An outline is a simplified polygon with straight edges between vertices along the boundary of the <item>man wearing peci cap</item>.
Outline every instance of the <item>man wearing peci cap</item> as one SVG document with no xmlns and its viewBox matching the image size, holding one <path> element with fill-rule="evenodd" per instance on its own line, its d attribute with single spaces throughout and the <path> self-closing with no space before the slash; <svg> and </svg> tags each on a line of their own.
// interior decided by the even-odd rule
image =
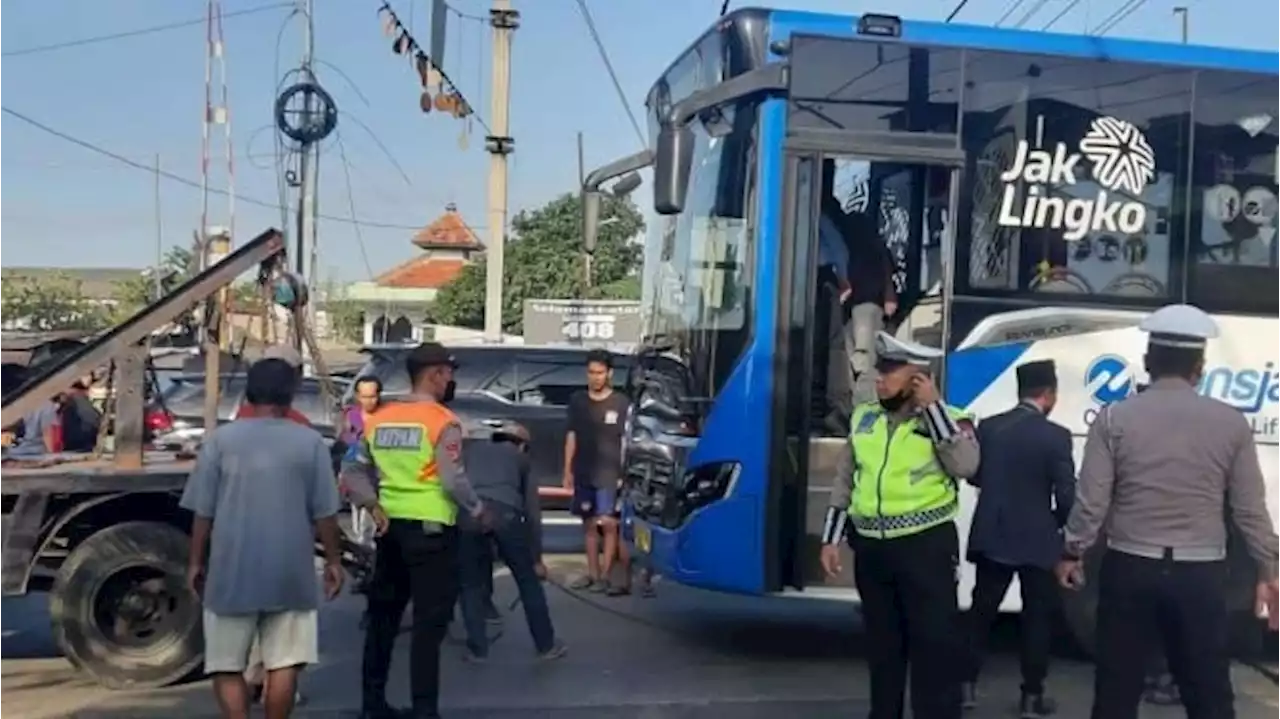
<svg viewBox="0 0 1280 719">
<path fill-rule="evenodd" d="M 460 511 L 488 528 L 487 510 L 468 479 L 462 458 L 463 430 L 457 417 L 445 405 L 453 398 L 455 360 L 444 346 L 430 341 L 411 350 L 405 366 L 412 383 L 412 392 L 404 401 L 383 405 L 369 420 L 355 452 L 343 461 L 342 477 L 354 504 L 371 512 L 377 528 L 377 548 L 374 573 L 368 593 L 368 620 L 362 670 L 362 718 L 379 719 L 407 716 L 422 719 L 438 718 L 440 648 L 452 616 L 459 588 L 457 522 Z M 408 713 L 391 707 L 385 698 L 393 647 L 404 611 L 411 599 L 413 607 L 410 671 L 412 708 Z"/>
<path fill-rule="evenodd" d="M 1083 584 L 1082 557 L 1105 529 L 1106 550 L 1099 569 L 1094 719 L 1136 716 L 1144 685 L 1144 670 L 1157 643 L 1162 641 L 1189 717 L 1234 717 L 1232 684 L 1229 673 L 1225 513 L 1228 509 L 1258 570 L 1256 597 L 1259 613 L 1266 612 L 1273 631 L 1277 622 L 1277 536 L 1270 517 L 1252 429 L 1239 410 L 1198 393 L 1195 389 L 1203 370 L 1206 342 L 1218 336 L 1218 326 L 1205 312 L 1188 305 L 1172 305 L 1153 313 L 1138 326 L 1150 335 L 1144 362 L 1151 382 L 1143 392 L 1102 409 L 1088 432 L 1074 504 L 1066 527 L 1064 554 L 1055 571 L 1061 584 L 1078 590 Z"/>
<path fill-rule="evenodd" d="M 1055 703 L 1044 694 L 1058 594 L 1053 572 L 1062 550 L 1061 531 L 1074 499 L 1075 481 L 1071 434 L 1066 428 L 1047 419 L 1057 402 L 1057 371 L 1052 359 L 1024 363 L 1016 368 L 1019 403 L 1006 412 L 984 419 L 978 429 L 982 463 L 971 483 L 981 490 L 970 527 L 966 558 L 975 565 L 976 578 L 969 615 L 969 653 L 964 697 L 966 709 L 976 707 L 978 678 L 983 663 L 988 636 L 1014 575 L 1019 579 L 1022 602 L 1020 630 L 1022 683 L 1019 710 L 1023 718 L 1048 716 L 1056 711 Z"/>
<path fill-rule="evenodd" d="M 943 403 L 929 369 L 943 352 L 880 332 L 876 339 L 877 401 L 858 404 L 851 415 L 849 451 L 841 453 L 824 522 L 821 564 L 832 579 L 842 573 L 839 545 L 850 525 L 849 542 L 854 554 L 854 579 L 861 598 L 870 656 L 872 719 L 895 719 L 904 715 L 904 695 L 909 665 L 912 715 L 918 719 L 958 719 L 961 715 L 961 677 L 962 641 L 958 635 L 957 574 L 960 547 L 954 519 L 959 510 L 958 480 L 974 477 L 981 455 L 970 416 Z"/>
</svg>

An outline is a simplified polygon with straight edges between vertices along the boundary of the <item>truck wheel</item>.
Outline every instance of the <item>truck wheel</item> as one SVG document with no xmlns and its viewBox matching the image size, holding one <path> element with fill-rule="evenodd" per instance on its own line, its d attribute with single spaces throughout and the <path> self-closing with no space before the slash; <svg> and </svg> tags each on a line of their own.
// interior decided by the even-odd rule
<svg viewBox="0 0 1280 719">
<path fill-rule="evenodd" d="M 198 600 L 187 590 L 185 577 L 189 539 L 183 532 L 165 523 L 134 521 L 105 528 L 82 541 L 62 565 L 53 585 L 50 604 L 54 637 L 67 659 L 101 685 L 113 689 L 154 688 L 171 684 L 190 675 L 203 661 L 202 614 Z"/>
<path fill-rule="evenodd" d="M 1085 585 L 1078 590 L 1060 589 L 1062 614 L 1066 630 L 1071 640 L 1073 649 L 1085 658 L 1093 658 L 1096 647 L 1096 630 L 1098 607 L 1098 585 L 1103 551 L 1096 546 L 1086 553 L 1084 561 L 1085 577 Z"/>
</svg>

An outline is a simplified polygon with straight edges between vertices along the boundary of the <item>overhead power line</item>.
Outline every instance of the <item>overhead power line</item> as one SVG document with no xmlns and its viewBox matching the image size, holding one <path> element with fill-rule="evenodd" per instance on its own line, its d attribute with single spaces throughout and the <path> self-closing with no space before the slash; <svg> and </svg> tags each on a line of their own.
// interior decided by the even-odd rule
<svg viewBox="0 0 1280 719">
<path fill-rule="evenodd" d="M 642 148 L 648 147 L 648 141 L 627 98 L 610 59 L 608 52 L 599 34 L 593 18 L 585 0 L 577 0 L 577 4 L 616 92 Z"/>
<path fill-rule="evenodd" d="M 1093 34 L 1098 36 L 1105 35 L 1130 16 L 1144 4 L 1146 0 L 1130 0 L 1130 2 L 1123 6 L 1118 10 L 1112 16 L 1102 23 L 1094 30 Z"/>
<path fill-rule="evenodd" d="M 53 128 L 20 112 L 1 106 L 0 111 L 41 131 L 92 152 L 152 175 L 158 174 L 168 180 L 197 189 L 201 189 L 202 183 L 165 170 L 157 171 L 155 166 L 133 160 L 127 157 Z M 416 231 L 421 230 L 420 226 L 404 225 L 338 216 L 319 214 L 318 218 L 348 224 L 358 224 L 364 227 Z M 235 193 L 234 198 L 245 203 L 274 210 L 286 209 L 281 204 Z M 231 193 L 218 188 L 209 188 L 209 192 L 226 196 Z"/>
<path fill-rule="evenodd" d="M 1048 22 L 1040 30 L 1049 30 L 1055 25 L 1072 10 L 1080 4 L 1081 0 L 1071 0 Z"/>
<path fill-rule="evenodd" d="M 0 57 L 10 57 L 28 55 L 136 37 L 205 24 L 207 17 L 202 17 L 194 19 L 104 35 L 88 37 L 10 51 L 0 53 Z M 273 4 L 224 13 L 223 19 L 260 13 L 294 7 L 296 3 L 288 2 L 273 3 Z"/>
<path fill-rule="evenodd" d="M 950 23 L 964 8 L 968 4 L 969 0 L 960 0 L 948 15 L 944 21 Z"/>
</svg>

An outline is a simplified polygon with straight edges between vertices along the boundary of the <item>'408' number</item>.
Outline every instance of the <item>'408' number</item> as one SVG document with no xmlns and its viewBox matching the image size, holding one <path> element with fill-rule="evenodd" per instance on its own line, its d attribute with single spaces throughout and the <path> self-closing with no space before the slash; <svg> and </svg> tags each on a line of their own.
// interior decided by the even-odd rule
<svg viewBox="0 0 1280 719">
<path fill-rule="evenodd" d="M 582 321 L 573 320 L 564 322 L 563 333 L 566 338 L 573 340 L 611 340 L 614 336 L 614 323 L 601 321 Z"/>
</svg>

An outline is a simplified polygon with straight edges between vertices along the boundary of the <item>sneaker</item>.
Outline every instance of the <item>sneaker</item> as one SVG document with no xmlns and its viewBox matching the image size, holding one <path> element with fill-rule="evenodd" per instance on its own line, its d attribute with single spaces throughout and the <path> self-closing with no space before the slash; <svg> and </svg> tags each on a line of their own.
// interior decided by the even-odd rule
<svg viewBox="0 0 1280 719">
<path fill-rule="evenodd" d="M 978 694 L 975 682 L 964 682 L 962 685 L 962 708 L 967 711 L 977 708 L 978 703 Z"/>
<path fill-rule="evenodd" d="M 591 590 L 597 582 L 589 576 L 584 575 L 575 580 L 567 586 L 573 590 Z"/>
<path fill-rule="evenodd" d="M 586 591 L 597 594 L 605 594 L 609 589 L 609 582 L 602 580 L 596 580 L 590 584 Z"/>
<path fill-rule="evenodd" d="M 1056 703 L 1042 693 L 1036 694 L 1023 693 L 1020 700 L 1019 715 L 1021 719 L 1039 719 L 1050 716 L 1056 712 Z"/>
<path fill-rule="evenodd" d="M 640 596 L 644 598 L 652 598 L 656 597 L 656 591 L 652 584 L 648 582 L 642 584 L 640 591 Z"/>
<path fill-rule="evenodd" d="M 479 654 L 469 649 L 467 649 L 462 656 L 464 662 L 471 664 L 485 664 L 487 661 L 487 656 Z"/>
<path fill-rule="evenodd" d="M 551 648 L 538 654 L 538 659 L 545 661 L 552 661 L 564 657 L 567 653 L 567 646 L 563 643 L 557 641 Z"/>
</svg>

